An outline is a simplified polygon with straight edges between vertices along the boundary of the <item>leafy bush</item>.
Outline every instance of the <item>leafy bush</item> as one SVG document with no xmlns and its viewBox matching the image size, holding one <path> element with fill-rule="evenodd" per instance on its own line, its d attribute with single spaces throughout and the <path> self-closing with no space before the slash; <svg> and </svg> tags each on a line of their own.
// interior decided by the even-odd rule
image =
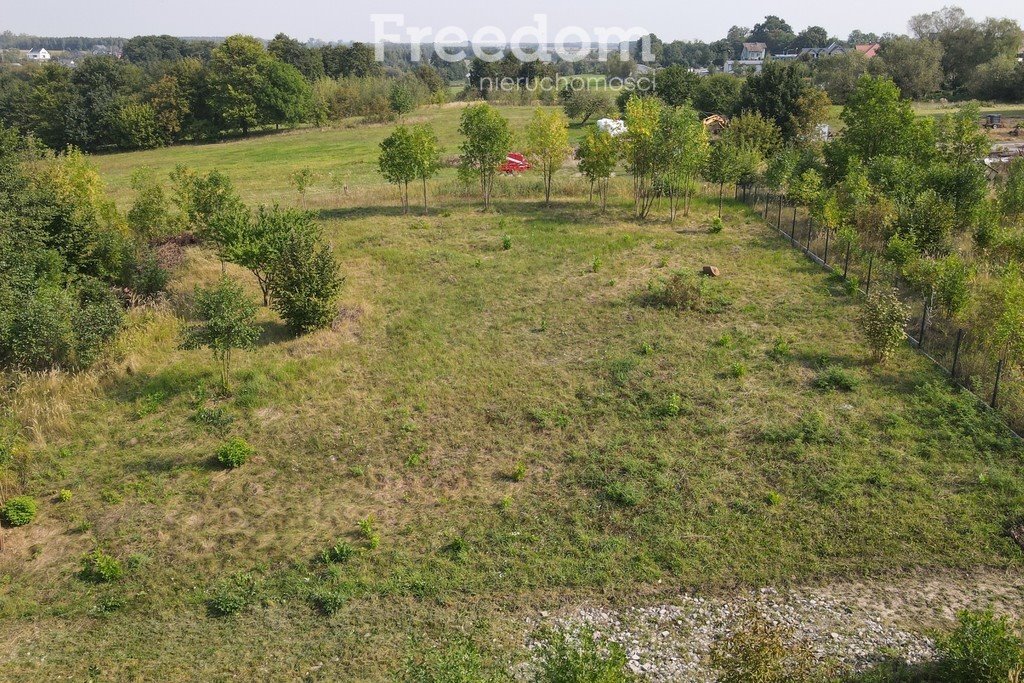
<svg viewBox="0 0 1024 683">
<path fill-rule="evenodd" d="M 127 259 L 124 264 L 121 279 L 122 284 L 138 297 L 145 299 L 151 299 L 165 290 L 170 276 L 167 270 L 163 268 L 156 254 L 151 248 L 139 249 L 133 258 Z"/>
<path fill-rule="evenodd" d="M 320 556 L 322 561 L 326 564 L 335 564 L 345 562 L 355 554 L 355 548 L 350 544 L 343 540 L 336 541 L 336 543 L 322 551 Z"/>
<path fill-rule="evenodd" d="M 308 333 L 329 326 L 337 314 L 337 298 L 344 280 L 340 273 L 331 248 L 315 232 L 303 231 L 293 231 L 282 247 L 273 265 L 270 277 L 273 295 L 272 305 L 280 314 L 291 331 L 298 334 Z"/>
<path fill-rule="evenodd" d="M 1014 631 L 1008 619 L 1002 616 L 996 616 L 991 610 L 981 611 L 964 611 L 958 614 L 957 625 L 953 631 L 937 640 L 936 644 L 940 657 L 940 665 L 944 681 L 951 683 L 1005 683 L 1012 680 L 1011 672 L 1019 678 L 1024 670 L 1024 643 Z"/>
<path fill-rule="evenodd" d="M 508 476 L 509 479 L 516 482 L 520 482 L 525 479 L 527 472 L 527 466 L 525 462 L 519 460 Z"/>
<path fill-rule="evenodd" d="M 233 469 L 242 466 L 256 451 L 244 440 L 238 437 L 234 437 L 219 447 L 216 452 L 216 457 L 218 462 L 225 467 Z"/>
<path fill-rule="evenodd" d="M 359 521 L 359 525 L 358 523 L 360 534 L 366 541 L 370 549 L 376 549 L 380 543 L 380 534 L 376 527 L 376 523 L 374 518 L 371 516 Z"/>
<path fill-rule="evenodd" d="M 722 218 L 716 216 L 712 220 L 708 230 L 712 234 L 717 234 L 722 232 L 724 228 L 724 223 Z"/>
<path fill-rule="evenodd" d="M 877 362 L 884 362 L 903 342 L 905 335 L 905 326 L 910 313 L 909 307 L 900 300 L 895 289 L 879 289 L 870 295 L 863 305 L 858 321 L 861 333 Z"/>
<path fill-rule="evenodd" d="M 256 580 L 251 574 L 240 574 L 222 581 L 217 584 L 211 592 L 206 602 L 208 609 L 213 616 L 229 616 L 240 612 L 256 599 Z"/>
<path fill-rule="evenodd" d="M 58 495 L 59 502 L 64 503 L 70 502 L 73 498 L 73 494 L 71 490 L 67 489 L 61 489 Z"/>
<path fill-rule="evenodd" d="M 678 271 L 667 281 L 653 284 L 649 286 L 652 302 L 659 306 L 681 310 L 702 310 L 707 295 L 708 287 L 706 279 L 688 271 Z"/>
<path fill-rule="evenodd" d="M 736 379 L 742 379 L 747 374 L 748 370 L 747 366 L 741 362 L 735 362 L 730 365 L 729 372 L 730 376 Z"/>
<path fill-rule="evenodd" d="M 827 391 L 833 391 L 831 390 L 850 392 L 855 390 L 858 385 L 859 381 L 843 368 L 835 365 L 830 365 L 825 368 L 818 374 L 813 383 L 814 387 L 820 390 Z"/>
<path fill-rule="evenodd" d="M 115 581 L 123 577 L 123 569 L 119 560 L 97 548 L 83 558 L 81 568 L 81 577 L 85 580 L 97 583 L 106 583 Z"/>
<path fill-rule="evenodd" d="M 769 622 L 761 615 L 755 612 L 748 615 L 738 622 L 731 634 L 715 646 L 712 652 L 712 663 L 719 674 L 718 680 L 722 683 L 809 683 L 813 681 L 828 680 L 827 676 L 817 669 L 813 653 L 808 643 L 794 640 L 792 633 L 783 627 Z"/>
<path fill-rule="evenodd" d="M 37 506 L 36 502 L 32 497 L 26 496 L 17 496 L 9 499 L 0 510 L 0 519 L 6 524 L 13 527 L 17 527 L 27 525 L 33 521 L 37 513 Z"/>
<path fill-rule="evenodd" d="M 679 416 L 683 409 L 682 397 L 677 393 L 671 393 L 667 399 L 656 407 L 654 412 L 656 417 L 675 417 Z"/>
<path fill-rule="evenodd" d="M 464 559 L 470 548 L 469 544 L 463 537 L 454 537 L 449 543 L 444 546 L 443 551 L 453 559 L 458 560 Z"/>
<path fill-rule="evenodd" d="M 0 357 L 15 365 L 26 369 L 41 370 L 57 367 L 67 369 L 81 369 L 89 366 L 97 359 L 104 344 L 117 333 L 123 320 L 123 310 L 110 288 L 91 278 L 84 278 L 70 285 L 45 285 L 31 293 L 0 318 L 5 320 L 7 329 L 0 331 Z"/>
<path fill-rule="evenodd" d="M 574 637 L 559 632 L 549 633 L 541 647 L 537 673 L 534 680 L 538 683 L 624 683 L 634 679 L 626 668 L 627 662 L 625 650 L 618 644 L 610 641 L 600 642 L 591 630 L 584 630 Z"/>
<path fill-rule="evenodd" d="M 320 588 L 311 593 L 310 597 L 310 601 L 317 610 L 322 614 L 326 616 L 330 616 L 336 613 L 345 605 L 348 600 L 348 595 L 342 591 L 336 589 Z"/>
<path fill-rule="evenodd" d="M 502 238 L 502 250 L 510 250 L 513 244 L 511 236 L 506 234 Z"/>
</svg>

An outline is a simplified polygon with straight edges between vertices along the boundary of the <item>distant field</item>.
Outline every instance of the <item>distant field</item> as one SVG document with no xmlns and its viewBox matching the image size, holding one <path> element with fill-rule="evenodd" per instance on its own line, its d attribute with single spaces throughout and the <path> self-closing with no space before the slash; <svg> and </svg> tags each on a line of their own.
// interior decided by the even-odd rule
<svg viewBox="0 0 1024 683">
<path fill-rule="evenodd" d="M 166 174 L 177 164 L 228 172 L 248 200 L 299 203 L 288 176 L 302 166 L 321 174 L 306 203 L 319 216 L 347 278 L 335 328 L 295 340 L 267 310 L 258 348 L 238 355 L 230 396 L 215 392 L 216 367 L 206 352 L 182 350 L 171 307 L 135 311 L 119 360 L 95 374 L 30 378 L 5 404 L 28 435 L 35 462 L 25 484 L 42 502 L 38 522 L 8 533 L 0 563 L 0 678 L 47 680 L 395 680 L 409 655 L 471 639 L 489 660 L 504 666 L 525 660 L 524 643 L 539 612 L 582 602 L 633 601 L 689 588 L 708 590 L 985 568 L 1020 572 L 1022 555 L 1002 531 L 1008 515 L 1024 508 L 1024 449 L 968 397 L 955 394 L 927 361 L 907 348 L 881 368 L 870 364 L 854 329 L 858 301 L 773 234 L 743 205 L 726 201 L 724 232 L 708 233 L 717 197 L 700 197 L 690 217 L 637 223 L 629 217 L 629 178 L 617 178 L 609 215 L 587 204 L 584 183 L 564 169 L 552 208 L 541 206 L 536 175 L 500 181 L 496 211 L 484 214 L 455 184 L 450 168 L 430 189 L 445 205 L 427 217 L 402 215 L 374 171 L 375 149 L 390 125 L 287 132 L 243 141 L 98 157 L 95 161 L 123 204 L 130 203 L 129 174 L 142 166 Z M 705 312 L 679 312 L 650 305 L 649 284 L 707 263 L 720 267 Z M 172 302 L 222 272 L 210 250 L 189 246 L 171 284 Z M 80 557 L 99 546 L 123 560 L 128 573 L 116 584 L 92 584 L 77 577 Z M 236 434 L 256 446 L 257 456 L 237 471 L 224 471 L 210 461 L 215 447 Z M 424 110 L 409 120 L 432 120 L 450 154 L 456 149 L 458 107 Z M 212 617 L 206 600 L 229 586 L 244 586 L 246 607 L 234 617 Z M 815 379 L 829 367 L 840 368 L 857 387 L 848 393 L 815 388 Z M 358 549 L 348 562 L 326 567 L 318 555 L 340 538 Z M 310 598 L 327 593 L 340 598 L 334 616 L 321 615 Z M 380 547 L 371 550 L 358 525 L 366 519 L 380 534 Z M 504 109 L 520 130 L 530 109 Z M 247 274 L 230 266 L 227 271 L 257 291 Z M 61 488 L 74 492 L 70 502 L 56 502 Z"/>
<path fill-rule="evenodd" d="M 130 174 L 136 168 L 149 167 L 168 174 L 179 163 L 203 171 L 217 169 L 225 173 L 236 182 L 248 200 L 255 202 L 294 200 L 291 177 L 299 168 L 309 168 L 317 175 L 313 193 L 343 194 L 345 187 L 369 186 L 380 187 L 382 182 L 377 170 L 378 145 L 391 131 L 396 124 L 367 124 L 351 121 L 338 127 L 284 131 L 246 139 L 203 145 L 185 145 L 128 154 L 98 155 L 95 160 L 113 194 L 121 201 L 130 201 Z M 430 122 L 435 128 L 447 156 L 458 155 L 459 136 L 457 130 L 463 104 L 454 103 L 438 107 L 426 107 L 407 117 L 405 123 Z M 517 134 L 521 134 L 535 108 L 529 107 L 499 107 Z M 585 131 L 571 128 L 570 139 L 578 139 Z M 441 179 L 454 178 L 454 169 L 445 169 Z"/>
<path fill-rule="evenodd" d="M 1024 118 L 1024 104 L 994 104 L 990 105 L 984 105 L 980 108 L 983 114 L 993 113 L 997 113 L 1001 114 L 1005 117 Z M 914 111 L 919 115 L 929 115 L 934 116 L 952 112 L 958 109 L 957 103 L 942 104 L 929 102 L 930 103 L 914 103 Z"/>
</svg>

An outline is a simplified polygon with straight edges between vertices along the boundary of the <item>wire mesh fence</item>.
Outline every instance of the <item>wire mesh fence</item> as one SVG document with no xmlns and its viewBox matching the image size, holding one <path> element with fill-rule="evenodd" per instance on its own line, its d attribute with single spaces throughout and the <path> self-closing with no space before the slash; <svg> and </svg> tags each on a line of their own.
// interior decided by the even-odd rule
<svg viewBox="0 0 1024 683">
<path fill-rule="evenodd" d="M 941 306 L 936 305 L 933 294 L 923 294 L 902 276 L 893 264 L 825 226 L 816 224 L 809 210 L 760 185 L 738 185 L 734 195 L 760 214 L 767 224 L 813 261 L 847 282 L 848 286 L 866 296 L 879 287 L 894 288 L 901 300 L 909 306 L 911 311 L 905 330 L 908 342 L 935 363 L 957 384 L 970 391 L 984 404 L 997 411 L 1000 417 L 1015 434 L 1024 433 L 1024 377 L 1019 367 L 1008 362 L 944 314 Z"/>
</svg>

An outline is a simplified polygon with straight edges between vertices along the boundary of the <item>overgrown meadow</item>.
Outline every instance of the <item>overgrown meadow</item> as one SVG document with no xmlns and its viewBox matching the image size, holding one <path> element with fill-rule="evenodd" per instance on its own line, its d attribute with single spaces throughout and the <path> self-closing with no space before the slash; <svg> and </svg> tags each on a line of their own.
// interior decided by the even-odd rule
<svg viewBox="0 0 1024 683">
<path fill-rule="evenodd" d="M 95 157 L 94 162 L 122 207 L 131 205 L 130 173 L 145 166 L 165 178 L 177 164 L 227 173 L 248 202 L 300 206 L 316 213 L 345 276 L 338 317 L 329 329 L 295 338 L 272 311 L 261 308 L 259 342 L 235 356 L 230 391 L 218 390 L 218 366 L 207 350 L 183 350 L 177 306 L 197 284 L 213 282 L 225 269 L 258 297 L 255 280 L 202 245 L 182 246 L 165 302 L 134 309 L 107 362 L 85 373 L 23 376 L 3 394 L 5 415 L 23 436 L 21 485 L 41 502 L 35 523 L 7 531 L 0 561 L 0 662 L 10 678 L 393 680 L 418 653 L 471 640 L 489 664 L 507 666 L 525 660 L 526 616 L 583 600 L 628 601 L 690 588 L 710 590 L 948 569 L 1021 568 L 1021 553 L 1003 529 L 1024 504 L 1020 445 L 1002 425 L 907 347 L 885 364 L 873 364 L 854 328 L 859 299 L 776 236 L 743 204 L 726 200 L 721 232 L 708 231 L 719 208 L 716 188 L 706 188 L 672 224 L 658 206 L 648 222 L 631 220 L 630 180 L 615 177 L 607 214 L 588 201 L 588 186 L 569 165 L 556 175 L 553 205 L 544 208 L 535 176 L 498 178 L 493 211 L 484 213 L 447 167 L 431 185 L 431 212 L 402 215 L 397 194 L 375 175 L 377 147 L 389 125 L 272 134 L 244 141 Z M 718 267 L 695 311 L 665 307 L 656 296 L 677 270 L 696 271 L 706 264 Z M 455 154 L 458 108 L 421 109 L 412 119 L 432 122 L 448 154 Z M 253 447 L 245 465 L 227 470 L 215 458 L 218 448 L 238 436 Z M 306 167 L 315 179 L 301 195 L 292 179 Z M 530 110 L 502 108 L 519 130 Z M 102 557 L 117 559 L 121 575 L 104 577 Z"/>
</svg>

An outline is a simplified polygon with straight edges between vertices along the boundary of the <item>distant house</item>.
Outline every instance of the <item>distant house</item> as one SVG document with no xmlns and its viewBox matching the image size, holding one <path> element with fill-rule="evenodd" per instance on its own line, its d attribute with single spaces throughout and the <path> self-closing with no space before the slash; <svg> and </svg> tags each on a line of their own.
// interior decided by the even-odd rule
<svg viewBox="0 0 1024 683">
<path fill-rule="evenodd" d="M 865 58 L 870 59 L 876 56 L 881 47 L 879 43 L 866 44 L 859 44 L 855 46 L 855 50 L 863 55 Z"/>
<path fill-rule="evenodd" d="M 743 43 L 740 57 L 740 61 L 764 61 L 768 55 L 766 43 L 758 42 L 756 43 Z"/>
<path fill-rule="evenodd" d="M 770 56 L 768 52 L 766 44 L 758 42 L 759 43 L 743 43 L 739 60 L 726 60 L 723 69 L 724 73 L 740 73 L 752 71 L 756 73 L 760 72 L 766 59 Z"/>
<path fill-rule="evenodd" d="M 722 72 L 731 74 L 756 73 L 761 73 L 765 60 L 726 60 Z"/>
<path fill-rule="evenodd" d="M 800 56 L 809 59 L 816 59 L 822 57 L 834 56 L 843 54 L 848 51 L 846 47 L 837 43 L 832 43 L 825 47 L 811 47 L 801 49 Z"/>
<path fill-rule="evenodd" d="M 51 57 L 50 53 L 44 48 L 38 48 L 29 51 L 26 56 L 29 61 L 37 61 L 35 62 L 49 61 Z"/>
</svg>

